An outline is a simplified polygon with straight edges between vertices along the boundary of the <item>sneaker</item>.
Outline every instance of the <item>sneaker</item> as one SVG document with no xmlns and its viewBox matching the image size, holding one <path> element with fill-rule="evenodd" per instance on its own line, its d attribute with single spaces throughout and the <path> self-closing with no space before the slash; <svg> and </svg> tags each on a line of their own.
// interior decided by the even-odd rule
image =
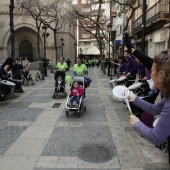
<svg viewBox="0 0 170 170">
<path fill-rule="evenodd" d="M 76 103 L 75 108 L 78 108 L 80 106 L 77 104 Z"/>
</svg>

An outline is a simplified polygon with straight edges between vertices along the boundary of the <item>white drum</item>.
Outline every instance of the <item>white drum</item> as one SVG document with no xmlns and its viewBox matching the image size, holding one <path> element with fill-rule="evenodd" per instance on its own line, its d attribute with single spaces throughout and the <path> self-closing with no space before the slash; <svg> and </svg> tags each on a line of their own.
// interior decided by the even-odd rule
<svg viewBox="0 0 170 170">
<path fill-rule="evenodd" d="M 138 88 L 143 84 L 141 83 L 135 83 L 128 87 L 129 90 L 134 90 Z"/>
<path fill-rule="evenodd" d="M 16 83 L 22 83 L 23 81 L 24 80 L 14 79 L 9 79 L 11 82 Z"/>
<path fill-rule="evenodd" d="M 12 82 L 5 80 L 1 80 L 3 81 L 0 81 L 1 84 L 9 86 L 15 87 L 15 84 Z"/>
<path fill-rule="evenodd" d="M 127 79 L 127 77 L 123 76 L 119 78 L 118 77 L 117 82 L 119 82 L 123 81 Z"/>
<path fill-rule="evenodd" d="M 153 127 L 155 127 L 159 119 L 159 117 L 158 117 L 154 120 L 153 125 Z"/>
<path fill-rule="evenodd" d="M 129 93 L 129 91 L 127 87 L 123 86 L 117 86 L 112 90 L 112 94 L 115 99 L 119 101 L 124 101 L 124 99 L 128 97 Z"/>
</svg>

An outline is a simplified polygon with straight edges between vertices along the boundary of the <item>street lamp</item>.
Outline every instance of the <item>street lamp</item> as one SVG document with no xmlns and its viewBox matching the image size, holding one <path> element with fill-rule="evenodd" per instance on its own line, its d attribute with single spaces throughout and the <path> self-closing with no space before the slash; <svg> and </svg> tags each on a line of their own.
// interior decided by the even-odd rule
<svg viewBox="0 0 170 170">
<path fill-rule="evenodd" d="M 100 36 L 101 47 L 100 51 L 101 55 L 101 70 L 103 70 L 103 74 L 106 74 L 105 69 L 105 65 L 103 57 L 103 48 L 105 48 L 105 44 L 103 42 L 103 36 Z"/>
<path fill-rule="evenodd" d="M 80 50 L 80 56 L 78 57 L 81 57 L 83 53 L 83 52 L 82 48 L 78 49 Z"/>
<path fill-rule="evenodd" d="M 64 40 L 63 38 L 60 39 L 61 43 L 62 56 L 63 58 L 63 52 Z"/>
<path fill-rule="evenodd" d="M 10 24 L 10 29 L 11 43 L 11 57 L 14 58 L 15 52 L 15 40 L 14 35 L 15 37 L 14 25 L 13 21 L 14 19 L 14 15 L 13 17 L 14 13 L 13 14 L 14 6 L 14 0 L 10 0 L 10 7 L 9 5 L 10 11 L 10 22 L 9 26 Z"/>
<path fill-rule="evenodd" d="M 77 52 L 77 43 L 73 44 L 75 45 L 75 64 L 76 64 Z"/>
<path fill-rule="evenodd" d="M 44 71 L 44 76 L 47 76 L 47 70 L 46 66 L 47 68 L 46 59 L 46 41 L 47 31 L 47 27 L 45 24 L 42 28 L 43 35 L 44 41 L 44 59 L 43 63 Z"/>
<path fill-rule="evenodd" d="M 109 48 L 108 61 L 109 59 L 108 64 L 108 72 L 107 76 L 110 76 L 110 65 L 111 67 L 110 58 L 110 34 L 112 30 L 112 24 L 110 22 L 107 26 L 107 30 L 109 34 Z"/>
</svg>

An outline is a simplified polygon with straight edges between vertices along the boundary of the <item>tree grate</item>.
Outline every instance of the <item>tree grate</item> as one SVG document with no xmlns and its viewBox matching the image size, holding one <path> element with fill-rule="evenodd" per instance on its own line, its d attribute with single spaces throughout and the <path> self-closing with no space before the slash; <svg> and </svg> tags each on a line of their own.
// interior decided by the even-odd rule
<svg viewBox="0 0 170 170">
<path fill-rule="evenodd" d="M 61 104 L 62 103 L 53 103 L 55 104 L 51 107 L 54 108 L 59 108 Z"/>
<path fill-rule="evenodd" d="M 79 153 L 78 154 L 80 159 L 81 159 L 87 162 L 94 163 L 101 163 L 110 161 L 113 157 L 114 156 L 112 151 L 109 147 L 102 144 L 88 144 L 84 146 L 83 146 L 79 149 Z"/>
</svg>

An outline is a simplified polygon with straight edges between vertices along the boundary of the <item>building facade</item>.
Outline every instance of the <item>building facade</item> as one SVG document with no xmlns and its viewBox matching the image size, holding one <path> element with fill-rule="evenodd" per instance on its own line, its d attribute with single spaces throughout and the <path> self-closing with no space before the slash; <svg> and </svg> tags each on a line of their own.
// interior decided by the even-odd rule
<svg viewBox="0 0 170 170">
<path fill-rule="evenodd" d="M 170 27 L 166 27 L 167 23 L 169 23 L 170 22 L 169 11 L 170 11 L 169 6 L 169 1 L 165 0 L 149 0 L 148 2 L 147 0 L 146 19 L 145 39 L 145 51 L 149 56 L 153 57 L 160 52 L 168 49 L 168 43 L 170 32 Z M 141 41 L 142 21 L 142 7 L 135 11 L 135 15 L 133 17 L 131 21 L 130 28 L 131 35 L 135 35 L 136 43 L 136 48 L 140 50 L 141 45 Z"/>
<path fill-rule="evenodd" d="M 38 33 L 35 21 L 30 15 L 23 15 L 19 14 L 17 6 L 17 2 L 15 0 L 14 16 L 14 20 L 15 42 L 15 58 L 22 57 L 26 57 L 32 62 L 37 61 L 43 58 L 44 56 L 44 42 L 42 34 L 42 29 L 40 29 L 40 57 L 38 56 L 37 47 L 37 33 Z M 54 42 L 54 34 L 52 30 L 48 28 L 47 31 L 49 35 L 46 39 L 46 57 L 55 65 L 56 61 L 56 57 L 57 58 L 61 57 L 62 55 L 66 58 L 70 58 L 72 62 L 74 65 L 75 49 L 76 35 L 76 31 L 75 26 L 70 23 L 72 22 L 65 22 L 62 27 L 63 28 L 59 29 L 56 33 L 57 41 L 57 57 L 56 56 Z M 5 59 L 10 56 L 11 50 L 10 28 L 9 25 L 10 20 L 9 13 L 9 6 L 10 1 L 2 0 L 1 0 L 0 5 L 1 10 L 0 13 L 0 63 L 4 62 Z M 67 6 L 66 4 L 65 8 L 69 8 L 68 4 Z M 61 39 L 63 39 L 63 46 L 61 40 Z"/>
</svg>

